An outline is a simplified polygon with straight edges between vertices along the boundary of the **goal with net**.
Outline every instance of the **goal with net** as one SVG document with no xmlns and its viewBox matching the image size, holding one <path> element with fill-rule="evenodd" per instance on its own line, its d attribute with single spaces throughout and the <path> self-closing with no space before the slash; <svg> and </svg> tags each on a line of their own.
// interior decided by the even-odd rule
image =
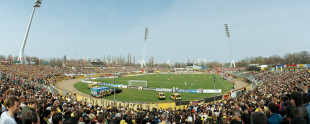
<svg viewBox="0 0 310 124">
<path fill-rule="evenodd" d="M 147 81 L 145 80 L 129 80 L 128 82 L 128 86 L 132 86 L 143 87 L 147 87 Z"/>
</svg>

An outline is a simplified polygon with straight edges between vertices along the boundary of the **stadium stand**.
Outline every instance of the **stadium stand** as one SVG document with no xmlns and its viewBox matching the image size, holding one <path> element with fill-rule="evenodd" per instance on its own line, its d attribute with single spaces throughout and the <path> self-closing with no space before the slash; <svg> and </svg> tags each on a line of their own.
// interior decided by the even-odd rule
<svg viewBox="0 0 310 124">
<path fill-rule="evenodd" d="M 123 72 L 134 71 L 138 68 L 130 68 L 116 67 L 112 69 L 102 69 L 98 68 L 92 69 L 82 67 L 75 69 L 66 69 L 55 67 L 28 65 L 0 65 L 0 91 L 1 115 L 0 122 L 5 122 L 8 117 L 4 115 L 14 111 L 12 116 L 18 124 L 24 121 L 39 122 L 45 124 L 54 122 L 73 123 L 98 124 L 102 123 L 133 124 L 160 123 L 187 123 L 204 124 L 208 123 L 213 124 L 242 123 L 249 124 L 262 123 L 260 124 L 274 123 L 309 122 L 309 117 L 310 73 L 307 71 L 296 71 L 276 72 L 266 71 L 241 73 L 242 76 L 251 77 L 251 80 L 255 80 L 260 83 L 251 91 L 243 92 L 242 95 L 237 97 L 210 103 L 205 103 L 201 105 L 195 104 L 190 104 L 182 109 L 171 108 L 165 109 L 154 109 L 144 110 L 140 109 L 136 110 L 125 109 L 124 107 L 100 106 L 67 98 L 59 94 L 45 90 L 41 85 L 36 84 L 41 83 L 48 85 L 47 80 L 57 76 L 61 76 L 65 73 L 100 73 Z M 20 116 L 26 108 L 29 111 L 24 119 Z M 154 68 L 153 70 L 166 71 Z M 21 106 L 14 107 L 17 103 Z M 39 116 L 38 121 L 34 116 Z"/>
</svg>

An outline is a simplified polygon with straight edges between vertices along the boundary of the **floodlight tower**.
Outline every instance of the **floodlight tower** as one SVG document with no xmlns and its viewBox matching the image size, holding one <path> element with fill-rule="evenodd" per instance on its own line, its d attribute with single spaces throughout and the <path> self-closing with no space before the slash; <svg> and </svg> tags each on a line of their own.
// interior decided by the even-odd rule
<svg viewBox="0 0 310 124">
<path fill-rule="evenodd" d="M 146 67 L 145 58 L 146 42 L 148 35 L 148 28 L 146 28 L 145 31 L 144 44 L 143 57 L 143 59 L 141 63 L 141 68 L 144 67 Z"/>
<path fill-rule="evenodd" d="M 18 61 L 22 62 L 21 63 L 21 64 L 25 64 L 26 62 L 26 58 L 24 52 L 25 47 L 29 32 L 31 24 L 33 17 L 36 7 L 40 7 L 41 3 L 42 0 L 36 0 L 36 1 L 33 7 L 34 7 L 32 13 L 31 18 L 29 22 L 25 37 L 24 36 L 24 40 L 19 54 L 17 62 Z"/>
<path fill-rule="evenodd" d="M 230 37 L 228 26 L 228 24 L 224 24 L 227 38 L 228 38 L 231 52 L 232 61 L 230 65 L 230 67 L 231 67 L 235 68 L 235 64 L 233 55 L 231 42 Z"/>
<path fill-rule="evenodd" d="M 206 58 L 205 57 L 203 60 L 204 64 L 205 67 L 207 62 Z"/>
</svg>

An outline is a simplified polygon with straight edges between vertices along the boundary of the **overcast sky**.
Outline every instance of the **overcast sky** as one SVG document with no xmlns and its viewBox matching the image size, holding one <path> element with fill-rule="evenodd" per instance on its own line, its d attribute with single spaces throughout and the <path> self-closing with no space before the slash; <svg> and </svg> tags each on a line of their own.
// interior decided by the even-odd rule
<svg viewBox="0 0 310 124">
<path fill-rule="evenodd" d="M 293 53 L 303 51 L 310 51 L 310 0 L 300 0 L 296 1 L 288 0 L 258 0 L 254 1 L 236 0 L 124 0 L 43 0 L 40 8 L 36 9 L 33 19 L 25 50 L 25 55 L 36 56 L 41 58 L 60 57 L 67 56 L 67 58 L 102 58 L 108 55 L 116 56 L 121 55 L 127 57 L 128 52 L 134 54 L 137 61 L 142 59 L 145 27 L 149 28 L 149 36 L 146 42 L 146 61 L 150 56 L 154 56 L 155 63 L 165 62 L 169 59 L 171 63 L 178 62 L 187 62 L 188 59 L 197 61 L 205 59 L 208 61 L 231 62 L 231 57 L 229 43 L 224 31 L 224 24 L 228 24 L 230 32 L 233 54 L 236 62 L 247 57 L 254 57 L 259 56 L 268 57 L 274 55 L 278 55 L 282 56 L 287 53 Z M 35 0 L 0 0 L 0 54 L 18 56 L 24 38 Z"/>
</svg>

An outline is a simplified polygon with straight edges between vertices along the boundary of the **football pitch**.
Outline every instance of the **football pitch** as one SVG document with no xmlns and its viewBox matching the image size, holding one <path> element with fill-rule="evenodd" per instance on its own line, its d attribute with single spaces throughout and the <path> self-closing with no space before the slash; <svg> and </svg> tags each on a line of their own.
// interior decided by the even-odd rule
<svg viewBox="0 0 310 124">
<path fill-rule="evenodd" d="M 128 80 L 142 80 L 147 81 L 147 87 L 152 88 L 171 88 L 176 87 L 179 89 L 201 89 L 199 88 L 208 89 L 214 89 L 214 75 L 215 75 L 215 89 L 222 89 L 222 93 L 215 94 L 223 94 L 228 91 L 232 88 L 233 84 L 224 79 L 220 75 L 214 74 L 146 74 L 146 75 L 131 76 L 115 78 L 115 84 L 128 85 Z M 152 91 L 138 90 L 122 88 L 123 92 L 116 95 L 116 100 L 119 101 L 142 102 L 173 102 L 170 98 L 171 92 L 166 92 L 166 100 L 157 100 L 157 91 Z M 212 93 L 181 93 L 182 97 L 182 101 L 185 100 L 196 100 L 211 97 L 215 95 Z M 87 89 L 87 83 L 79 82 L 74 85 L 75 88 L 86 94 L 90 94 L 90 89 Z M 92 80 L 93 81 L 113 84 L 113 78 L 108 78 L 104 79 L 100 79 Z M 114 100 L 114 95 L 104 97 L 104 99 Z"/>
</svg>

